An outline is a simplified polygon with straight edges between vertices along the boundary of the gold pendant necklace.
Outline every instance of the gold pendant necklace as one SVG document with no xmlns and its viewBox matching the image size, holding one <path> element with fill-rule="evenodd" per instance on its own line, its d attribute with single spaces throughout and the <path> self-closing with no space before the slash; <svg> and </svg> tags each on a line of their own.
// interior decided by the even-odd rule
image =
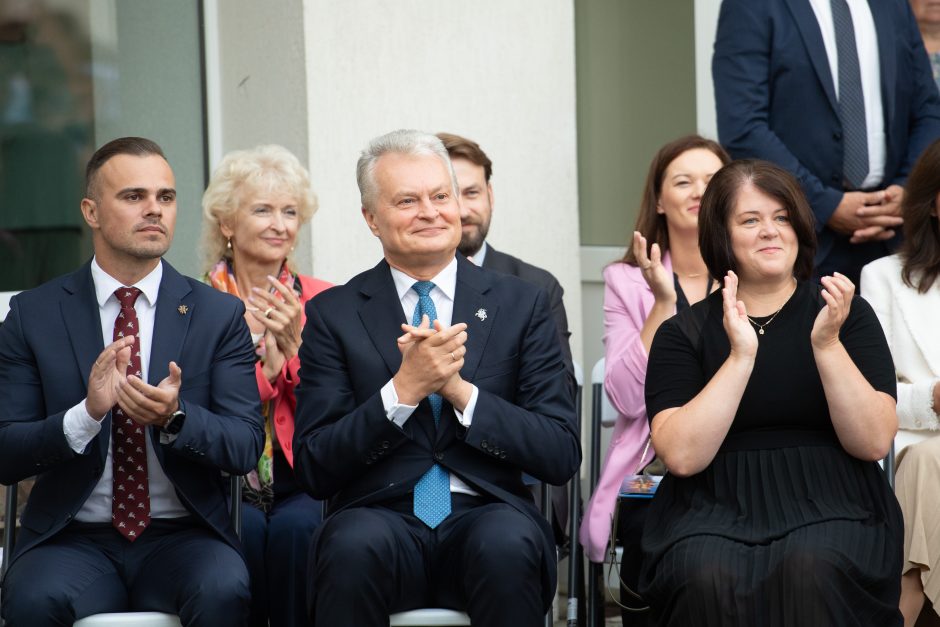
<svg viewBox="0 0 940 627">
<path fill-rule="evenodd" d="M 757 328 L 760 335 L 765 335 L 764 328 L 772 322 L 782 309 L 782 305 L 767 321 L 762 324 L 755 321 L 751 316 L 747 316 L 750 322 Z"/>
</svg>

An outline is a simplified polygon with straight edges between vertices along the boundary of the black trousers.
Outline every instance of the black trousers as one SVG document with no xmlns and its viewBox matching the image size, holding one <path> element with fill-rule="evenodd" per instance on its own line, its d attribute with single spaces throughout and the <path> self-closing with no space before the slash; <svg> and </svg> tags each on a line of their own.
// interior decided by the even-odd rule
<svg viewBox="0 0 940 627">
<path fill-rule="evenodd" d="M 46 542 L 28 551 L 14 561 L 4 579 L 2 594 L 2 613 L 8 627 L 36 627 L 71 626 L 76 620 L 96 613 L 134 611 L 152 611 L 178 614 L 184 627 L 238 627 L 246 625 L 250 598 L 248 572 L 242 556 L 214 533 L 193 523 L 190 519 L 155 519 L 133 544 L 106 523 L 73 523 Z"/>
<path fill-rule="evenodd" d="M 443 607 L 467 611 L 473 623 L 493 627 L 540 627 L 543 623 L 542 590 L 550 578 L 543 571 L 543 541 L 539 528 L 529 517 L 507 504 L 497 503 L 476 504 L 474 497 L 454 494 L 453 513 L 432 531 L 403 507 L 363 507 L 346 509 L 328 518 L 311 549 L 311 593 L 314 597 L 315 625 L 386 626 L 390 613 L 424 607 Z"/>
</svg>

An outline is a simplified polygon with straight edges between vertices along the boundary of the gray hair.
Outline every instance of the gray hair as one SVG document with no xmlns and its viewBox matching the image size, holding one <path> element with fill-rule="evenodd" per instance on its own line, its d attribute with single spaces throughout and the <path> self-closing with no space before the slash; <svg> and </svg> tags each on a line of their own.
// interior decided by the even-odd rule
<svg viewBox="0 0 940 627">
<path fill-rule="evenodd" d="M 374 211 L 374 203 L 377 193 L 374 173 L 377 162 L 383 155 L 391 153 L 414 156 L 437 156 L 445 165 L 450 175 L 454 197 L 458 195 L 458 185 L 448 152 L 439 138 L 432 134 L 414 130 L 400 129 L 373 139 L 361 154 L 357 164 L 357 181 L 360 193 L 362 207 L 371 212 Z"/>
</svg>

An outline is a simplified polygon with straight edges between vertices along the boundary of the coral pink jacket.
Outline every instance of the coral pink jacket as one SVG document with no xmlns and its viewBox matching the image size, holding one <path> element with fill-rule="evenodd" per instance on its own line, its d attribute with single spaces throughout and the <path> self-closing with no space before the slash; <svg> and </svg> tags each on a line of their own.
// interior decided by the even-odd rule
<svg viewBox="0 0 940 627">
<path fill-rule="evenodd" d="M 639 335 L 654 303 L 654 297 L 639 268 L 623 263 L 613 263 L 604 269 L 605 291 L 604 305 L 605 389 L 608 397 L 618 413 L 611 441 L 596 489 L 586 509 L 580 529 L 579 537 L 589 559 L 594 562 L 603 562 L 610 535 L 612 515 L 618 499 L 619 490 L 624 477 L 636 471 L 649 436 L 649 429 L 644 392 L 648 355 Z M 663 257 L 664 268 L 672 274 L 671 261 L 667 252 Z M 651 446 L 643 462 L 644 466 L 652 460 L 655 454 Z"/>
<path fill-rule="evenodd" d="M 299 380 L 298 371 L 301 364 L 297 354 L 286 362 L 281 372 L 272 384 L 263 374 L 260 360 L 256 365 L 256 376 L 261 402 L 273 401 L 273 421 L 276 437 L 289 464 L 293 467 L 292 441 L 294 430 L 294 417 L 296 406 L 294 390 Z M 329 283 L 304 275 L 297 275 L 301 283 L 301 304 L 303 305 L 317 294 L 333 285 Z M 305 313 L 302 309 L 301 318 L 302 327 L 306 321 Z"/>
</svg>

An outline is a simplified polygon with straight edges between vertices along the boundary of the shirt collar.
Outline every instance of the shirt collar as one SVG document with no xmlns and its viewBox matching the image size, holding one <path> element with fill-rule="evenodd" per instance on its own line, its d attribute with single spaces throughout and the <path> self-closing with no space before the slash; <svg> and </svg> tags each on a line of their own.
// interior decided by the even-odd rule
<svg viewBox="0 0 940 627">
<path fill-rule="evenodd" d="M 487 244 L 485 240 L 482 244 L 480 249 L 472 256 L 467 258 L 478 267 L 482 267 L 484 262 L 487 251 Z"/>
<path fill-rule="evenodd" d="M 125 286 L 102 269 L 94 257 L 91 263 L 91 271 L 96 293 L 96 297 L 99 307 L 103 307 L 108 299 L 113 296 L 114 291 L 121 287 L 138 287 L 151 307 L 155 305 L 163 273 L 162 261 L 147 275 L 132 286 Z"/>
<path fill-rule="evenodd" d="M 450 263 L 435 276 L 431 280 L 440 291 L 449 299 L 453 302 L 456 288 L 457 262 L 456 256 Z M 417 280 L 398 269 L 390 267 L 392 276 L 399 299 L 402 300 L 412 287 Z"/>
</svg>

